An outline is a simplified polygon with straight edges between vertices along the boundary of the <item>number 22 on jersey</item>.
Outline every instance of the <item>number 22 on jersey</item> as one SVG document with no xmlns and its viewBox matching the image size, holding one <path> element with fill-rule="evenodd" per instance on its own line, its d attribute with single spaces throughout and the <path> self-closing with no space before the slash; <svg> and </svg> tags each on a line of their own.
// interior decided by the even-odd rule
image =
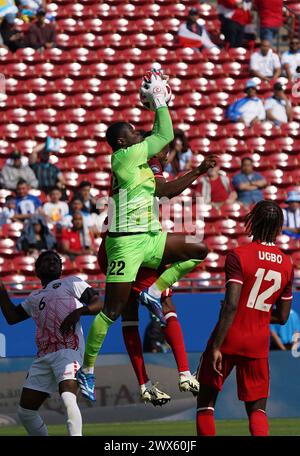
<svg viewBox="0 0 300 456">
<path fill-rule="evenodd" d="M 271 270 L 266 271 L 264 268 L 259 268 L 255 274 L 256 280 L 251 290 L 247 304 L 247 307 L 266 312 L 268 312 L 272 306 L 271 304 L 266 304 L 266 300 L 270 298 L 273 294 L 279 290 L 281 286 L 281 273 L 277 271 Z M 260 294 L 260 291 L 263 281 L 272 282 L 273 280 L 273 284 Z"/>
</svg>

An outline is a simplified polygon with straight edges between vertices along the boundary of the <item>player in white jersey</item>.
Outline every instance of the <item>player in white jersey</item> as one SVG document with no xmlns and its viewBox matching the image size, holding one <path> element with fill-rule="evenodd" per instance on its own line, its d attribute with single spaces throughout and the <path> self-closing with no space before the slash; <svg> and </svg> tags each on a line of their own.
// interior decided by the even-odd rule
<svg viewBox="0 0 300 456">
<path fill-rule="evenodd" d="M 29 435 L 42 436 L 48 435 L 47 428 L 38 412 L 38 410 L 51 393 L 58 391 L 66 411 L 68 433 L 72 436 L 82 436 L 82 419 L 76 398 L 77 388 L 76 373 L 82 364 L 84 348 L 84 341 L 82 329 L 79 320 L 82 315 L 95 315 L 99 313 L 103 304 L 95 290 L 79 278 L 74 276 L 61 278 L 62 268 L 61 259 L 57 253 L 52 251 L 46 251 L 39 256 L 35 265 L 36 276 L 41 280 L 42 289 L 32 292 L 28 298 L 18 306 L 14 306 L 10 299 L 3 283 L 0 282 L 0 306 L 3 314 L 9 324 L 15 324 L 25 320 L 31 316 L 37 325 L 36 342 L 38 349 L 37 357 L 30 368 L 22 390 L 18 412 L 19 418 Z M 67 317 L 72 312 L 72 321 Z"/>
</svg>

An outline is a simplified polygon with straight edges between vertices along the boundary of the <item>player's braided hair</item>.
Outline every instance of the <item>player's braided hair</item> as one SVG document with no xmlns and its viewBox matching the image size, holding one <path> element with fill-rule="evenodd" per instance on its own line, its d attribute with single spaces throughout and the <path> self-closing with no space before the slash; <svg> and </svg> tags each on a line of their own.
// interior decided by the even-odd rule
<svg viewBox="0 0 300 456">
<path fill-rule="evenodd" d="M 51 254 L 57 257 L 58 260 L 59 258 L 61 269 L 62 267 L 62 260 L 61 258 L 57 252 L 53 250 L 49 250 L 42 252 L 37 259 L 35 263 L 35 270 L 37 271 L 39 269 L 42 259 L 46 256 L 50 254 Z"/>
<path fill-rule="evenodd" d="M 246 231 L 249 236 L 253 236 L 253 240 L 258 240 L 264 242 L 275 242 L 276 236 L 280 233 L 283 223 L 283 213 L 281 209 L 278 204 L 272 201 L 259 201 L 254 207 L 246 217 L 245 220 L 245 225 Z"/>
</svg>

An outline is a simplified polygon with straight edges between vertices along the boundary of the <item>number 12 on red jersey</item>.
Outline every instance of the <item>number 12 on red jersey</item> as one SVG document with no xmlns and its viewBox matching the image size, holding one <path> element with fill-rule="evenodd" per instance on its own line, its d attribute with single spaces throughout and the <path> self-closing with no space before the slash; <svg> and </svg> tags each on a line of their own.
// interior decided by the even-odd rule
<svg viewBox="0 0 300 456">
<path fill-rule="evenodd" d="M 281 288 L 282 277 L 280 272 L 272 270 L 267 271 L 263 268 L 259 268 L 255 274 L 256 280 L 251 290 L 247 304 L 247 308 L 253 308 L 265 312 L 269 312 L 272 305 L 265 302 L 267 300 L 276 292 Z M 263 292 L 259 294 L 263 281 L 269 282 L 273 281 L 273 284 Z"/>
</svg>

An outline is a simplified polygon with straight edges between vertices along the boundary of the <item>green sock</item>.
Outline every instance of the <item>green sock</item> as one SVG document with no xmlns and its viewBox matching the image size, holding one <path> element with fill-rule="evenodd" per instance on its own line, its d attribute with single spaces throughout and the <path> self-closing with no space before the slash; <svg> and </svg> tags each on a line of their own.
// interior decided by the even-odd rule
<svg viewBox="0 0 300 456">
<path fill-rule="evenodd" d="M 161 292 L 165 291 L 166 289 L 170 287 L 181 278 L 193 270 L 196 266 L 200 264 L 203 260 L 192 259 L 187 261 L 175 263 L 163 272 L 160 277 L 156 280 L 155 284 Z"/>
<path fill-rule="evenodd" d="M 91 326 L 87 337 L 85 351 L 84 356 L 83 367 L 94 367 L 96 359 L 101 348 L 105 338 L 110 326 L 114 321 L 110 319 L 101 311 L 95 318 Z"/>
</svg>

